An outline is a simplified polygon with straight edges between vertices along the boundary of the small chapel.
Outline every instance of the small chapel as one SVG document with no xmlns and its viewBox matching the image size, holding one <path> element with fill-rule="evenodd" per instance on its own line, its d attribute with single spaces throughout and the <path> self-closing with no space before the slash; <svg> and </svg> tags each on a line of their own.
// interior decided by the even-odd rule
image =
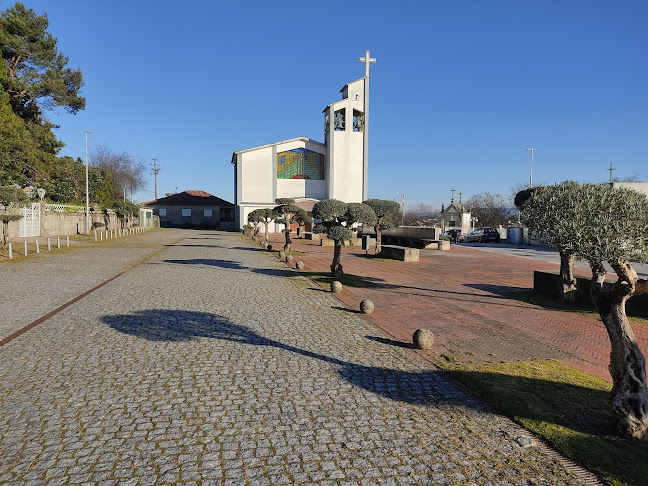
<svg viewBox="0 0 648 486">
<path fill-rule="evenodd" d="M 365 63 L 365 77 L 346 84 L 341 89 L 341 100 L 328 105 L 323 109 L 324 125 L 324 143 L 304 137 L 294 138 L 234 152 L 231 160 L 234 170 L 235 227 L 240 230 L 247 222 L 248 214 L 256 209 L 276 207 L 276 198 L 293 198 L 296 204 L 309 213 L 319 200 L 331 198 L 347 202 L 361 202 L 367 199 L 368 161 L 368 105 L 369 63 L 376 61 L 367 55 L 359 60 Z M 271 224 L 270 232 L 279 232 L 284 226 Z M 308 224 L 305 231 L 311 231 Z"/>
</svg>

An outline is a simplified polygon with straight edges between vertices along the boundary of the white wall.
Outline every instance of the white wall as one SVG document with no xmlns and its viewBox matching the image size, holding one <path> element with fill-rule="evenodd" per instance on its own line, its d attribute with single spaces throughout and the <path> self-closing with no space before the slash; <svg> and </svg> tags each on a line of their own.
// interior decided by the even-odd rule
<svg viewBox="0 0 648 486">
<path fill-rule="evenodd" d="M 239 172 L 242 179 L 240 200 L 243 202 L 256 202 L 269 203 L 273 202 L 274 172 L 275 168 L 272 163 L 272 147 L 267 147 L 242 154 Z M 246 218 L 241 220 L 242 224 L 246 224 Z"/>
</svg>

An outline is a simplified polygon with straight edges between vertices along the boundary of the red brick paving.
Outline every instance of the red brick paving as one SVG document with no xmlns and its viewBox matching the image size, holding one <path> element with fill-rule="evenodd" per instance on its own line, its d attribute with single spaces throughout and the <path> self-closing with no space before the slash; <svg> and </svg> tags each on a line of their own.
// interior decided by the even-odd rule
<svg viewBox="0 0 648 486">
<path fill-rule="evenodd" d="M 559 265 L 453 245 L 450 251 L 421 250 L 419 263 L 369 260 L 358 256 L 365 252 L 356 247 L 343 247 L 342 262 L 345 273 L 359 276 L 376 283 L 376 287 L 362 288 L 346 287 L 337 297 L 350 309 L 358 309 L 361 300 L 367 298 L 375 304 L 375 312 L 364 317 L 395 340 L 410 343 L 413 332 L 420 327 L 426 327 L 435 334 L 434 349 L 425 353 L 435 357 L 445 356 L 466 363 L 484 363 L 536 359 L 556 359 L 601 378 L 611 381 L 608 369 L 610 346 L 606 330 L 600 320 L 574 313 L 544 308 L 510 298 L 510 291 L 532 289 L 534 270 L 557 270 Z M 305 253 L 294 258 L 305 263 L 304 271 L 329 271 L 334 248 L 322 247 L 310 240 L 294 239 L 293 250 Z M 633 324 L 633 330 L 643 352 L 648 351 L 648 325 Z M 283 235 L 271 235 L 276 250 L 283 246 Z"/>
</svg>

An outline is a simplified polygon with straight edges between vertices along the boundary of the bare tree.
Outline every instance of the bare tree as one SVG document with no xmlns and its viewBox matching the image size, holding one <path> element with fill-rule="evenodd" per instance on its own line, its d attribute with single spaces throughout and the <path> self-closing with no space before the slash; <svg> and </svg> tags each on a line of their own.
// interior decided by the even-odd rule
<svg viewBox="0 0 648 486">
<path fill-rule="evenodd" d="M 123 194 L 129 194 L 145 187 L 146 180 L 145 176 L 146 166 L 140 161 L 133 163 L 130 155 L 125 152 L 118 153 L 113 151 L 106 145 L 101 145 L 94 149 L 91 153 L 90 159 L 93 166 L 105 169 L 109 173 L 112 180 L 111 196 L 116 199 L 121 198 Z"/>
<path fill-rule="evenodd" d="M 511 202 L 499 194 L 481 193 L 475 195 L 468 199 L 464 205 L 471 212 L 472 216 L 477 218 L 481 227 L 489 226 L 494 227 L 507 224 L 517 213 Z"/>
<path fill-rule="evenodd" d="M 404 225 L 409 226 L 432 226 L 439 221 L 440 214 L 439 210 L 434 209 L 429 205 L 419 203 L 419 204 L 408 206 L 405 213 Z"/>
</svg>

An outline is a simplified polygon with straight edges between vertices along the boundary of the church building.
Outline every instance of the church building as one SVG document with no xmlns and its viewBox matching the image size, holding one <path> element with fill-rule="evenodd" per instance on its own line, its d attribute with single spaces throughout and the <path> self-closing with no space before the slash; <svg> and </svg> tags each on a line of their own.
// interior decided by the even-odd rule
<svg viewBox="0 0 648 486">
<path fill-rule="evenodd" d="M 231 160 L 234 170 L 235 227 L 241 229 L 247 222 L 248 214 L 256 209 L 276 207 L 276 198 L 293 198 L 298 206 L 309 212 L 319 200 L 331 198 L 348 202 L 361 202 L 367 198 L 367 123 L 368 99 L 364 98 L 368 90 L 368 62 L 375 62 L 366 51 L 366 58 L 359 59 L 367 65 L 365 77 L 347 84 L 341 90 L 342 99 L 329 105 L 323 110 L 324 120 L 324 143 L 303 137 L 299 137 L 234 152 Z M 284 226 L 271 224 L 270 232 L 280 232 Z"/>
</svg>

